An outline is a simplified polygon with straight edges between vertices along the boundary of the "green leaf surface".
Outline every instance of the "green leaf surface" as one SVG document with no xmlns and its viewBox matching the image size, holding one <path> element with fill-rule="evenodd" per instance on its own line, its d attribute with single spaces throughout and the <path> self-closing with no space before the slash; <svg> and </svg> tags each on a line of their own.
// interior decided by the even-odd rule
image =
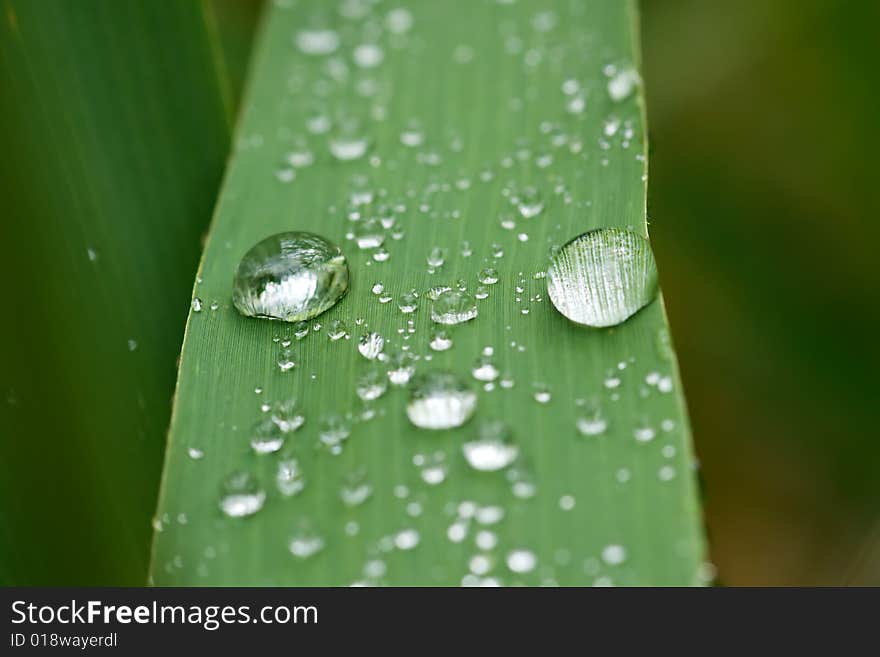
<svg viewBox="0 0 880 657">
<path fill-rule="evenodd" d="M 0 342 L 4 345 L 0 382 L 0 582 L 12 584 L 143 584 L 147 570 L 151 527 L 181 337 L 203 230 L 207 225 L 228 150 L 232 107 L 217 63 L 211 4 L 195 2 L 156 3 L 131 0 L 59 2 L 6 0 L 0 4 L 0 141 L 4 233 L 3 280 L 7 282 Z"/>
<path fill-rule="evenodd" d="M 646 146 L 642 99 L 638 81 L 637 18 L 633 3 L 608 0 L 510 3 L 458 0 L 402 3 L 414 21 L 410 30 L 395 35 L 402 14 L 387 16 L 387 8 L 343 2 L 338 12 L 319 2 L 276 2 L 264 15 L 238 138 L 195 289 L 204 309 L 189 316 L 157 516 L 151 579 L 158 585 L 535 584 L 685 585 L 704 582 L 704 549 L 688 424 L 660 298 L 617 327 L 596 330 L 572 324 L 553 308 L 545 291 L 550 249 L 594 228 L 616 225 L 645 233 Z M 342 245 L 351 269 L 351 291 L 298 341 L 290 324 L 243 317 L 231 305 L 232 274 L 243 253 L 269 234 L 294 230 L 316 232 Z M 476 415 L 463 427 L 444 431 L 417 430 L 406 417 L 407 390 L 395 387 L 368 407 L 374 417 L 366 420 L 354 384 L 371 365 L 357 351 L 358 336 L 368 330 L 386 337 L 386 351 L 405 345 L 418 357 L 417 372 L 452 371 L 479 391 Z M 428 347 L 433 328 L 427 289 L 462 279 L 473 293 L 484 266 L 500 272 L 474 320 L 450 329 L 454 347 L 436 353 Z M 462 446 L 487 419 L 505 421 L 520 452 L 519 462 L 505 472 L 475 472 L 462 454 Z M 307 419 L 277 454 L 253 454 L 249 429 L 264 416 L 260 406 L 295 396 Z M 234 472 L 249 472 L 266 494 L 264 507 L 249 518 L 229 518 L 220 511 L 221 485 Z M 349 237 L 371 216 L 393 216 L 398 227 L 386 231 L 387 261 L 378 261 Z M 318 445 L 321 420 L 330 413 L 352 414 L 352 433 L 337 456 Z M 353 123 L 370 144 L 364 157 L 342 162 L 331 154 L 330 143 Z M 298 31 L 332 29 L 340 40 L 332 54 L 309 56 L 294 46 Z M 304 473 L 305 489 L 285 498 L 274 485 L 280 459 L 296 458 Z M 490 386 L 471 379 L 471 369 L 488 346 L 501 377 Z M 367 501 L 351 507 L 340 498 L 344 484 L 361 473 L 372 491 Z M 576 421 L 596 407 L 609 424 L 603 435 L 581 436 Z M 304 138 L 316 161 L 291 173 L 284 159 Z M 317 535 L 324 546 L 309 558 L 291 554 L 291 539 Z M 283 373 L 276 364 L 283 339 L 290 338 L 298 366 Z M 534 200 L 534 186 L 544 210 L 526 219 L 513 198 Z M 422 293 L 413 314 L 399 311 L 398 299 L 412 288 Z M 352 337 L 331 341 L 326 328 L 341 319 Z M 446 473 L 442 483 L 425 483 L 425 468 L 438 463 Z M 480 524 L 493 506 L 504 511 L 500 523 Z M 445 251 L 442 267 L 426 264 L 435 246 Z M 315 134 L 316 116 L 333 122 L 329 134 Z M 376 63 L 363 43 L 377 43 L 385 57 Z M 372 288 L 379 282 L 393 299 L 385 304 Z M 521 550 L 535 556 L 534 568 L 523 568 Z"/>
</svg>

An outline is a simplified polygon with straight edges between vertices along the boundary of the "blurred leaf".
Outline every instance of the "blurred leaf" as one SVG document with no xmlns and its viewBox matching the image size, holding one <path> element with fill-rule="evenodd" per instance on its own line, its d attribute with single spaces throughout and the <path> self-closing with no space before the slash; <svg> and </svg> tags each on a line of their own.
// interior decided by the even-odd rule
<svg viewBox="0 0 880 657">
<path fill-rule="evenodd" d="M 5 253 L 1 274 L 8 285 L 0 341 L 3 345 L 0 470 L 0 582 L 24 584 L 136 584 L 144 581 L 157 484 L 181 334 L 202 233 L 207 224 L 227 151 L 232 113 L 230 86 L 218 68 L 216 35 L 210 3 L 82 0 L 75 2 L 3 1 L 0 52 L 0 140 Z"/>
</svg>

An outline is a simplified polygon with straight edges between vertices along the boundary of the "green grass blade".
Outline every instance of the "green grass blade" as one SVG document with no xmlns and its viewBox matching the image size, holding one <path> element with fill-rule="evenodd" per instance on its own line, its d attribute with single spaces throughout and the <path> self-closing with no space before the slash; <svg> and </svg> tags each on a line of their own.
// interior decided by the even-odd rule
<svg viewBox="0 0 880 657">
<path fill-rule="evenodd" d="M 122 1 L 38 2 L 6 0 L 0 4 L 0 138 L 5 250 L 2 274 L 7 284 L 0 341 L 3 345 L 0 462 L 0 582 L 23 584 L 137 584 L 145 581 L 153 516 L 180 341 L 202 234 L 208 222 L 228 149 L 232 108 L 225 102 L 203 3 Z"/>
<path fill-rule="evenodd" d="M 660 299 L 614 329 L 592 330 L 571 325 L 550 306 L 543 278 L 549 248 L 592 228 L 611 225 L 645 230 L 646 142 L 640 90 L 615 103 L 608 95 L 608 64 L 622 69 L 638 64 L 633 2 L 408 2 L 415 24 L 405 37 L 383 35 L 384 62 L 367 72 L 352 64 L 352 48 L 375 31 L 383 16 L 348 18 L 332 13 L 322 15 L 343 38 L 334 57 L 306 57 L 292 46 L 292 36 L 319 15 L 322 2 L 274 3 L 263 20 L 236 150 L 221 194 L 196 293 L 219 308 L 189 315 L 157 518 L 151 577 L 157 585 L 327 584 L 458 584 L 468 573 L 470 558 L 486 549 L 491 576 L 504 584 L 687 584 L 703 582 L 704 549 L 687 419 Z M 287 230 L 313 230 L 344 246 L 353 283 L 348 296 L 314 323 L 324 327 L 293 343 L 300 365 L 284 374 L 276 366 L 280 339 L 292 333 L 290 325 L 241 317 L 230 305 L 232 274 L 240 256 L 262 237 Z M 355 347 L 365 326 L 422 356 L 418 370 L 450 369 L 466 379 L 483 348 L 493 346 L 495 363 L 515 381 L 514 387 L 480 391 L 476 421 L 448 432 L 418 431 L 406 420 L 406 391 L 394 389 L 372 405 L 377 417 L 356 423 L 340 456 L 317 448 L 319 420 L 327 411 L 361 413 L 353 383 L 368 366 Z M 501 273 L 474 321 L 453 329 L 454 348 L 441 354 L 429 351 L 430 307 L 424 295 L 415 314 L 403 315 L 395 305 L 402 292 L 465 279 L 472 290 L 487 263 Z M 278 456 L 252 454 L 247 431 L 261 416 L 260 404 L 292 396 L 301 399 L 307 420 L 283 449 L 300 460 L 308 483 L 299 495 L 284 499 L 273 486 Z M 511 427 L 537 492 L 530 500 L 515 496 L 505 473 L 474 473 L 462 457 L 461 445 L 481 419 L 504 419 Z M 354 226 L 345 215 L 359 175 L 381 201 L 395 206 L 405 237 L 387 240 L 390 259 L 378 263 L 345 237 Z M 341 162 L 328 155 L 328 136 L 310 134 L 304 125 L 317 112 L 354 115 L 369 123 L 370 153 L 357 161 Z M 230 472 L 252 472 L 267 492 L 265 507 L 250 518 L 226 518 L 218 508 L 221 484 Z M 503 190 L 535 184 L 542 191 L 545 210 L 512 230 L 501 228 L 499 218 L 512 210 Z M 317 160 L 285 184 L 275 174 L 296 135 L 306 135 Z M 472 505 L 503 507 L 504 520 L 485 528 L 471 518 L 464 541 L 450 541 L 447 530 Z M 575 431 L 579 400 L 598 404 L 610 424 L 604 436 L 583 437 Z M 339 491 L 347 475 L 365 468 L 373 496 L 357 507 L 344 506 Z M 325 541 L 322 551 L 298 560 L 288 549 L 291 535 L 305 524 Z M 442 452 L 448 473 L 443 484 L 428 486 L 413 461 Z M 504 561 L 517 548 L 533 551 L 539 565 L 529 573 L 513 574 Z M 402 145 L 399 136 L 413 118 L 419 121 L 427 140 L 415 149 Z M 325 327 L 336 318 L 348 324 L 352 340 L 329 341 Z M 421 538 L 414 550 L 394 547 L 395 535 L 414 528 Z M 425 259 L 435 245 L 447 249 L 446 263 L 430 274 Z M 552 399 L 544 405 L 533 398 L 535 383 L 548 385 Z M 395 300 L 383 305 L 370 288 L 379 281 Z M 648 426 L 656 438 L 639 443 L 633 433 Z M 578 81 L 572 97 L 560 90 L 569 78 Z M 502 245 L 504 256 L 492 261 L 493 243 Z M 621 560 L 609 546 L 624 547 Z"/>
</svg>

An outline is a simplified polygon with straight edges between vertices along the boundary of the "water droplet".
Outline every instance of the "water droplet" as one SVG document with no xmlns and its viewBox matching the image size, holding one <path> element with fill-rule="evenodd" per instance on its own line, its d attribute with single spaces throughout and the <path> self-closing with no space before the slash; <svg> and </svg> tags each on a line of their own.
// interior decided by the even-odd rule
<svg viewBox="0 0 880 657">
<path fill-rule="evenodd" d="M 400 134 L 400 142 L 405 146 L 412 148 L 420 146 L 425 142 L 425 134 L 420 124 L 416 121 L 410 121 L 405 129 Z"/>
<path fill-rule="evenodd" d="M 576 418 L 576 427 L 578 432 L 584 436 L 597 436 L 602 434 L 607 430 L 608 422 L 598 411 L 594 411 L 593 413 Z"/>
<path fill-rule="evenodd" d="M 446 325 L 457 325 L 473 319 L 478 315 L 478 309 L 474 298 L 466 292 L 450 289 L 439 294 L 432 303 L 431 318 L 436 323 Z"/>
<path fill-rule="evenodd" d="M 371 218 L 360 221 L 356 227 L 354 233 L 355 240 L 359 249 L 364 250 L 375 249 L 383 245 L 385 238 L 380 222 Z"/>
<path fill-rule="evenodd" d="M 537 566 L 537 559 L 532 551 L 524 549 L 517 549 L 511 551 L 507 554 L 506 561 L 508 567 L 513 573 L 522 574 L 530 572 Z"/>
<path fill-rule="evenodd" d="M 313 556 L 321 551 L 326 546 L 323 537 L 306 527 L 303 527 L 296 531 L 289 541 L 288 546 L 289 550 L 293 556 L 302 559 L 306 559 Z"/>
<path fill-rule="evenodd" d="M 296 398 L 291 398 L 283 401 L 279 401 L 272 405 L 271 410 L 270 419 L 282 432 L 289 433 L 298 430 L 305 422 L 305 417 Z"/>
<path fill-rule="evenodd" d="M 201 460 L 204 456 L 204 451 L 198 448 L 193 447 L 189 447 L 187 451 L 189 457 L 193 460 Z"/>
<path fill-rule="evenodd" d="M 349 272 L 345 257 L 337 246 L 315 234 L 303 232 L 287 232 L 271 236 L 258 243 L 245 254 L 236 269 L 233 291 L 233 303 L 242 315 L 295 322 L 312 318 L 334 306 L 348 290 Z"/>
<path fill-rule="evenodd" d="M 340 319 L 333 319 L 328 325 L 327 332 L 328 336 L 331 341 L 337 341 L 347 336 L 347 327 L 344 321 Z"/>
<path fill-rule="evenodd" d="M 382 247 L 376 249 L 372 257 L 374 261 L 379 262 L 383 262 L 387 261 L 390 257 L 390 252 L 386 249 Z M 387 297 L 387 300 L 390 300 L 390 297 Z"/>
<path fill-rule="evenodd" d="M 544 383 L 537 382 L 533 384 L 533 397 L 538 403 L 545 404 L 550 403 L 552 396 L 549 387 Z"/>
<path fill-rule="evenodd" d="M 615 544 L 611 544 L 604 547 L 601 553 L 601 557 L 604 562 L 609 565 L 618 565 L 624 562 L 626 558 L 626 551 L 623 546 Z"/>
<path fill-rule="evenodd" d="M 128 339 L 127 344 L 128 350 L 132 352 L 136 350 L 138 346 L 138 342 L 134 339 Z"/>
<path fill-rule="evenodd" d="M 344 480 L 340 492 L 340 496 L 344 504 L 351 507 L 363 504 L 371 495 L 373 490 L 372 486 L 366 477 L 366 472 L 363 470 L 357 470 L 347 474 Z"/>
<path fill-rule="evenodd" d="M 358 345 L 358 350 L 361 355 L 368 360 L 372 360 L 377 358 L 384 348 L 385 340 L 379 333 L 371 332 L 363 335 L 359 338 Z"/>
<path fill-rule="evenodd" d="M 276 452 L 283 446 L 285 439 L 285 435 L 270 417 L 259 421 L 253 426 L 250 436 L 250 444 L 255 453 L 260 454 L 264 454 Z"/>
<path fill-rule="evenodd" d="M 394 538 L 394 545 L 397 549 L 406 551 L 416 548 L 420 541 L 420 535 L 418 531 L 414 529 L 404 529 L 397 533 Z"/>
<path fill-rule="evenodd" d="M 398 306 L 401 312 L 405 314 L 412 314 L 418 307 L 418 295 L 413 291 L 402 294 L 398 301 Z"/>
<path fill-rule="evenodd" d="M 505 468 L 515 461 L 519 453 L 518 447 L 512 443 L 511 433 L 509 429 L 502 421 L 487 421 L 480 424 L 477 430 L 477 437 L 463 444 L 462 449 L 465 457 L 470 466 L 478 471 L 491 472 Z"/>
<path fill-rule="evenodd" d="M 445 250 L 439 247 L 434 247 L 429 253 L 427 257 L 427 262 L 428 266 L 435 269 L 443 266 L 445 262 Z"/>
<path fill-rule="evenodd" d="M 397 350 L 388 355 L 387 363 L 387 375 L 389 380 L 392 385 L 400 386 L 408 383 L 415 371 L 414 356 L 407 351 Z"/>
<path fill-rule="evenodd" d="M 223 484 L 220 505 L 222 512 L 229 517 L 245 517 L 255 514 L 262 508 L 265 501 L 265 492 L 260 487 L 258 481 L 248 472 L 235 472 L 228 476 Z"/>
<path fill-rule="evenodd" d="M 371 288 L 372 293 L 375 295 L 379 295 L 383 293 L 384 291 L 384 285 L 381 283 L 375 283 Z"/>
<path fill-rule="evenodd" d="M 302 469 L 299 463 L 296 459 L 287 459 L 279 462 L 276 473 L 276 486 L 281 494 L 286 497 L 290 497 L 298 494 L 305 488 L 306 482 Z"/>
<path fill-rule="evenodd" d="M 657 273 L 654 258 L 647 240 L 633 232 L 616 228 L 606 228 L 587 232 L 573 239 L 555 253 L 548 271 L 548 293 L 555 308 L 572 322 L 595 327 L 605 327 L 617 325 L 633 315 L 653 300 L 657 291 Z"/>
<path fill-rule="evenodd" d="M 607 86 L 608 94 L 612 101 L 617 102 L 621 102 L 630 96 L 641 82 L 639 74 L 633 68 L 624 68 L 615 72 L 608 81 Z"/>
<path fill-rule="evenodd" d="M 497 269 L 493 268 L 485 268 L 480 271 L 479 275 L 479 279 L 480 283 L 487 285 L 492 285 L 498 282 L 499 276 Z"/>
<path fill-rule="evenodd" d="M 310 328 L 308 323 L 304 321 L 301 321 L 294 324 L 294 336 L 297 340 L 301 340 L 305 338 L 310 332 Z"/>
<path fill-rule="evenodd" d="M 479 358 L 472 369 L 472 375 L 477 381 L 488 382 L 496 380 L 500 373 L 489 356 L 485 355 Z"/>
<path fill-rule="evenodd" d="M 540 214 L 544 208 L 544 204 L 540 190 L 538 188 L 529 186 L 525 188 L 516 198 L 517 209 L 522 217 L 526 219 L 532 218 Z"/>
<path fill-rule="evenodd" d="M 640 442 L 649 442 L 655 438 L 656 432 L 654 428 L 647 425 L 640 425 L 634 430 L 633 434 L 636 440 Z"/>
<path fill-rule="evenodd" d="M 329 447 L 337 447 L 349 437 L 351 432 L 351 425 L 345 418 L 337 413 L 329 413 L 322 418 L 319 423 L 319 438 L 321 443 Z"/>
<path fill-rule="evenodd" d="M 436 430 L 454 428 L 463 425 L 474 413 L 477 401 L 477 395 L 467 384 L 453 374 L 435 371 L 423 374 L 414 380 L 410 392 L 410 398 L 407 408 L 407 414 L 412 424 L 420 428 Z"/>
<path fill-rule="evenodd" d="M 277 365 L 280 371 L 287 372 L 296 366 L 295 355 L 292 349 L 284 348 L 280 352 L 277 361 Z"/>
<path fill-rule="evenodd" d="M 489 290 L 485 285 L 480 285 L 475 289 L 474 294 L 475 299 L 479 300 L 483 300 L 489 297 Z"/>
<path fill-rule="evenodd" d="M 384 60 L 384 52 L 380 46 L 376 44 L 368 43 L 370 44 L 361 44 L 355 47 L 353 53 L 353 57 L 356 65 L 362 68 L 375 68 Z"/>
<path fill-rule="evenodd" d="M 409 31 L 412 27 L 414 22 L 412 14 L 408 9 L 402 8 L 396 8 L 389 11 L 386 16 L 385 23 L 389 31 L 395 34 L 403 34 Z"/>
<path fill-rule="evenodd" d="M 453 340 L 447 331 L 443 330 L 437 330 L 432 335 L 429 345 L 432 350 L 437 351 L 445 351 L 449 349 L 453 346 Z"/>
<path fill-rule="evenodd" d="M 295 43 L 299 50 L 305 54 L 318 56 L 331 54 L 337 50 L 340 44 L 340 39 L 339 35 L 336 31 L 328 29 L 308 29 L 297 32 L 295 36 Z"/>
<path fill-rule="evenodd" d="M 191 305 L 192 311 L 196 313 L 201 312 L 202 308 L 202 300 L 198 297 L 192 298 Z"/>
<path fill-rule="evenodd" d="M 388 384 L 388 380 L 384 373 L 377 370 L 370 370 L 360 377 L 356 386 L 356 392 L 358 397 L 365 401 L 371 401 L 379 398 L 386 393 Z"/>
</svg>

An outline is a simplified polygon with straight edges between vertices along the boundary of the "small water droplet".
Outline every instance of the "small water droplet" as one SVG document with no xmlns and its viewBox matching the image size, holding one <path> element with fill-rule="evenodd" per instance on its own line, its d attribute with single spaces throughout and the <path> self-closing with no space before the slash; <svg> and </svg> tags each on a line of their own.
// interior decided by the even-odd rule
<svg viewBox="0 0 880 657">
<path fill-rule="evenodd" d="M 266 418 L 257 422 L 253 427 L 250 434 L 250 444 L 255 453 L 260 454 L 264 454 L 276 452 L 283 446 L 285 439 L 284 432 L 273 422 L 271 418 Z"/>
<path fill-rule="evenodd" d="M 454 428 L 463 425 L 474 413 L 477 401 L 477 395 L 467 384 L 453 374 L 435 371 L 423 374 L 414 380 L 410 392 L 410 398 L 407 408 L 407 414 L 412 424 L 420 428 L 436 430 Z"/>
<path fill-rule="evenodd" d="M 380 222 L 371 218 L 360 221 L 356 227 L 354 233 L 355 240 L 359 249 L 364 250 L 375 249 L 381 247 L 384 242 L 385 238 Z"/>
<path fill-rule="evenodd" d="M 201 312 L 202 308 L 202 300 L 198 297 L 192 298 L 191 305 L 192 311 L 196 313 Z"/>
<path fill-rule="evenodd" d="M 544 204 L 542 195 L 538 187 L 528 186 L 521 193 L 517 195 L 515 202 L 520 215 L 525 219 L 529 219 L 538 216 L 544 209 Z"/>
<path fill-rule="evenodd" d="M 499 278 L 499 274 L 497 269 L 489 267 L 481 270 L 478 277 L 480 283 L 487 285 L 492 285 L 498 282 Z"/>
<path fill-rule="evenodd" d="M 189 457 L 193 460 L 201 460 L 204 456 L 204 451 L 198 448 L 193 447 L 189 447 L 187 451 Z"/>
<path fill-rule="evenodd" d="M 286 400 L 275 402 L 271 408 L 270 420 L 278 427 L 281 432 L 288 433 L 298 430 L 305 422 L 305 417 L 296 398 L 291 398 Z"/>
<path fill-rule="evenodd" d="M 432 248 L 427 257 L 427 262 L 428 266 L 435 269 L 442 267 L 445 262 L 445 250 L 439 247 Z"/>
<path fill-rule="evenodd" d="M 653 300 L 657 291 L 657 275 L 655 261 L 647 240 L 633 232 L 616 228 L 606 228 L 587 232 L 573 239 L 555 253 L 548 271 L 548 293 L 555 308 L 571 321 L 588 326 L 599 327 L 614 326 L 626 320 Z"/>
<path fill-rule="evenodd" d="M 305 54 L 318 56 L 331 54 L 337 50 L 340 44 L 340 39 L 339 35 L 336 31 L 329 29 L 308 29 L 297 32 L 294 39 L 296 45 L 301 52 Z"/>
<path fill-rule="evenodd" d="M 609 96 L 613 102 L 621 102 L 630 96 L 641 82 L 639 74 L 634 69 L 626 67 L 616 71 L 612 74 L 607 83 L 607 91 Z"/>
<path fill-rule="evenodd" d="M 394 545 L 397 549 L 406 551 L 411 550 L 418 546 L 420 539 L 420 535 L 418 531 L 414 529 L 404 529 L 397 533 L 394 538 Z"/>
<path fill-rule="evenodd" d="M 236 472 L 229 475 L 223 483 L 220 502 L 220 507 L 223 513 L 230 517 L 245 517 L 255 514 L 262 508 L 265 501 L 265 492 L 260 487 L 258 481 L 248 472 Z"/>
<path fill-rule="evenodd" d="M 387 392 L 388 380 L 384 373 L 377 370 L 370 370 L 359 378 L 356 387 L 356 393 L 359 398 L 364 401 L 371 401 L 379 398 Z"/>
<path fill-rule="evenodd" d="M 548 384 L 537 382 L 533 384 L 533 397 L 538 403 L 545 404 L 550 403 L 552 396 Z"/>
<path fill-rule="evenodd" d="M 584 436 L 597 436 L 602 434 L 607 430 L 608 422 L 597 410 L 589 414 L 581 416 L 576 419 L 576 427 L 578 432 Z"/>
<path fill-rule="evenodd" d="M 295 355 L 292 349 L 288 348 L 282 348 L 276 361 L 278 367 L 281 372 L 286 372 L 292 369 L 296 366 Z"/>
<path fill-rule="evenodd" d="M 401 295 L 398 301 L 398 306 L 401 312 L 405 314 L 412 314 L 418 307 L 418 296 L 414 290 Z"/>
<path fill-rule="evenodd" d="M 307 527 L 300 527 L 293 535 L 290 539 L 288 545 L 290 553 L 295 557 L 302 559 L 307 559 L 319 553 L 325 546 L 325 542 L 322 536 Z"/>
<path fill-rule="evenodd" d="M 618 565 L 623 563 L 626 558 L 626 551 L 623 546 L 615 544 L 609 544 L 602 549 L 601 556 L 602 560 L 609 565 Z"/>
<path fill-rule="evenodd" d="M 380 65 L 384 58 L 384 52 L 380 46 L 372 43 L 362 44 L 355 47 L 353 51 L 353 58 L 356 65 L 362 68 L 374 68 Z"/>
<path fill-rule="evenodd" d="M 340 496 L 344 504 L 351 507 L 363 504 L 372 494 L 373 488 L 366 476 L 366 472 L 361 469 L 347 474 L 344 479 L 340 492 Z"/>
<path fill-rule="evenodd" d="M 340 319 L 333 319 L 328 325 L 327 332 L 328 336 L 331 341 L 337 341 L 347 336 L 347 327 L 344 321 Z"/>
<path fill-rule="evenodd" d="M 348 290 L 349 272 L 345 257 L 337 246 L 315 234 L 302 232 L 288 232 L 271 236 L 258 243 L 243 256 L 236 270 L 233 291 L 233 303 L 240 313 L 247 316 L 275 319 L 293 322 L 309 319 L 324 312 L 336 304 Z"/>
<path fill-rule="evenodd" d="M 633 434 L 636 440 L 640 442 L 649 442 L 655 438 L 656 432 L 653 427 L 646 425 L 640 425 L 634 430 Z"/>
<path fill-rule="evenodd" d="M 513 573 L 522 574 L 530 572 L 534 570 L 537 564 L 537 559 L 532 551 L 524 549 L 517 549 L 511 551 L 507 554 L 506 561 L 508 567 Z"/>
<path fill-rule="evenodd" d="M 386 249 L 382 247 L 378 247 L 373 253 L 372 257 L 375 262 L 383 262 L 387 261 L 390 257 L 390 252 Z M 390 300 L 390 297 L 385 297 L 389 300 Z"/>
<path fill-rule="evenodd" d="M 279 462 L 276 473 L 276 487 L 283 496 L 288 497 L 294 496 L 302 492 L 306 485 L 306 481 L 301 467 L 297 459 L 286 459 Z"/>
<path fill-rule="evenodd" d="M 358 341 L 358 351 L 363 357 L 369 360 L 374 360 L 381 354 L 385 343 L 384 337 L 375 332 L 363 334 Z"/>
<path fill-rule="evenodd" d="M 491 355 L 482 355 L 477 361 L 472 370 L 472 375 L 477 381 L 488 382 L 495 381 L 498 377 L 500 373 L 498 369 L 494 364 L 490 356 Z"/>
<path fill-rule="evenodd" d="M 351 430 L 351 425 L 344 417 L 337 413 L 329 413 L 322 417 L 319 423 L 319 439 L 321 443 L 331 448 L 340 446 L 350 436 Z"/>
<path fill-rule="evenodd" d="M 515 461 L 519 453 L 519 449 L 512 441 L 510 429 L 501 421 L 484 421 L 478 426 L 476 438 L 463 444 L 462 449 L 468 464 L 473 468 L 480 471 L 491 472 L 505 468 Z"/>
<path fill-rule="evenodd" d="M 446 325 L 457 325 L 474 319 L 478 314 L 477 304 L 472 296 L 463 291 L 450 289 L 439 294 L 432 303 L 431 318 L 436 323 Z"/>
<path fill-rule="evenodd" d="M 401 350 L 396 350 L 389 354 L 386 362 L 387 368 L 387 374 L 389 381 L 392 385 L 399 386 L 407 384 L 415 372 L 415 366 L 414 357 L 411 353 Z"/>
<path fill-rule="evenodd" d="M 443 330 L 438 330 L 433 333 L 429 345 L 432 350 L 440 352 L 450 349 L 453 345 L 453 340 L 447 331 Z"/>
</svg>

